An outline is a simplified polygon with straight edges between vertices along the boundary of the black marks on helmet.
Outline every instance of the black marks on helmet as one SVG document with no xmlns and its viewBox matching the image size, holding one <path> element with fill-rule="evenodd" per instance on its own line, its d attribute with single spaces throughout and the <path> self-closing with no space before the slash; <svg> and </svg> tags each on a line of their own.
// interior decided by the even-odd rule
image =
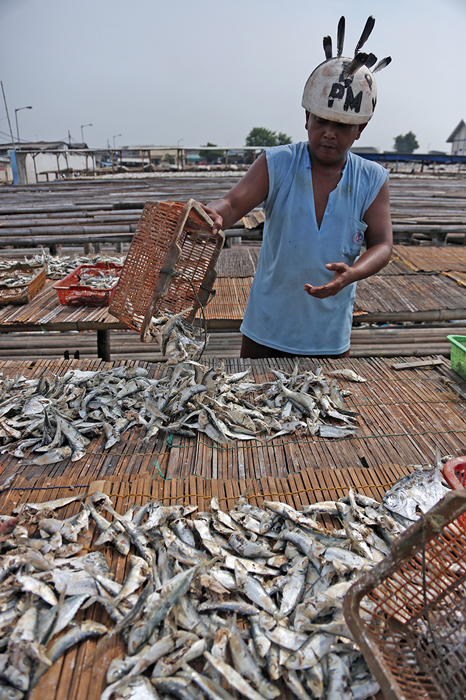
<svg viewBox="0 0 466 700">
<path fill-rule="evenodd" d="M 345 77 L 345 73 L 348 66 L 350 62 L 343 62 L 341 72 L 339 76 L 338 81 L 332 84 L 328 98 L 328 106 L 329 108 L 333 107 L 334 101 L 335 99 L 340 100 L 344 99 L 346 91 L 350 88 L 353 81 L 353 77 Z"/>
<path fill-rule="evenodd" d="M 329 94 L 328 103 L 328 107 L 332 107 L 335 99 L 343 99 L 345 91 L 345 86 L 340 83 L 333 83 Z"/>
<path fill-rule="evenodd" d="M 332 109 L 335 99 L 345 99 L 343 107 L 344 111 L 350 110 L 359 113 L 361 108 L 362 98 L 363 94 L 362 91 L 354 95 L 351 85 L 352 79 L 345 79 L 344 83 L 333 83 L 328 98 L 328 107 Z M 349 84 L 345 83 L 349 82 Z"/>
<path fill-rule="evenodd" d="M 354 96 L 351 86 L 349 86 L 346 93 L 346 98 L 345 103 L 343 107 L 344 111 L 352 110 L 359 114 L 360 111 L 363 93 L 361 91 Z"/>
</svg>

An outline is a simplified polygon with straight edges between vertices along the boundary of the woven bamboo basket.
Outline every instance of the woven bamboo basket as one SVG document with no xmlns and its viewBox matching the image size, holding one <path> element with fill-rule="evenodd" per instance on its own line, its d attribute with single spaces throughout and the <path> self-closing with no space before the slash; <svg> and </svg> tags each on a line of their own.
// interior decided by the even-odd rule
<svg viewBox="0 0 466 700">
<path fill-rule="evenodd" d="M 13 305 L 21 305 L 29 303 L 37 294 L 45 284 L 46 280 L 46 270 L 45 266 L 38 267 L 23 263 L 19 263 L 13 268 L 0 272 L 0 306 L 12 304 Z M 9 285 L 4 284 L 3 280 L 8 278 L 21 276 L 23 274 L 31 274 L 31 279 L 27 284 L 13 287 Z"/>
<path fill-rule="evenodd" d="M 109 308 L 111 314 L 141 334 L 141 340 L 148 341 L 148 328 L 152 318 L 166 311 L 177 313 L 193 307 L 186 319 L 191 323 L 199 307 L 207 303 L 212 293 L 216 275 L 214 267 L 224 243 L 225 237 L 222 231 L 214 234 L 212 230 L 213 222 L 196 201 L 192 199 L 185 203 L 163 201 L 146 203 L 122 270 L 119 283 Z"/>
<path fill-rule="evenodd" d="M 393 543 L 390 555 L 367 574 L 363 574 L 351 588 L 344 599 L 343 609 L 347 623 L 367 662 L 378 682 L 386 700 L 463 700 L 466 696 L 466 525 L 463 514 L 466 510 L 466 489 L 451 492 Z"/>
</svg>

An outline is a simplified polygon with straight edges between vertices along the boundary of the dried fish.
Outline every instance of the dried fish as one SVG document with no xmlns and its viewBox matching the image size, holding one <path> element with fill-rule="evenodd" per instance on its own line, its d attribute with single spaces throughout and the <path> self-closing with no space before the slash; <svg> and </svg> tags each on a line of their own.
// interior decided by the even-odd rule
<svg viewBox="0 0 466 700">
<path fill-rule="evenodd" d="M 43 503 L 18 506 L 16 518 L 0 515 L 0 524 L 9 524 L 0 542 L 0 627 L 4 653 L 0 655 L 0 697 L 21 697 L 40 682 L 40 678 L 67 649 L 93 636 L 101 639 L 87 663 L 92 663 L 112 638 L 121 633 L 126 653 L 111 662 L 102 699 L 171 696 L 190 700 L 232 698 L 221 686 L 222 678 L 246 698 L 273 700 L 283 695 L 283 683 L 299 698 L 366 698 L 378 688 L 354 643 L 340 641 L 351 637 L 342 615 L 343 598 L 361 572 L 374 566 L 388 551 L 385 541 L 403 530 L 391 517 L 384 504 L 351 491 L 336 502 L 320 503 L 299 511 L 279 501 L 263 502 L 263 507 L 249 505 L 246 497 L 240 497 L 229 512 L 220 511 L 218 498 L 212 499 L 209 512 L 197 514 L 195 506 L 166 506 L 156 501 L 118 512 L 107 494 L 95 492 L 84 502 L 84 494 Z M 129 567 L 119 581 L 115 580 L 103 551 L 90 550 L 89 516 L 100 534 L 96 540 L 117 551 L 123 546 L 118 537 L 124 536 Z M 80 610 L 87 616 L 104 607 L 112 621 L 108 628 L 90 619 L 77 623 L 76 616 Z M 319 521 L 320 515 L 329 513 L 341 522 L 346 539 L 338 538 Z M 60 521 L 55 512 L 73 502 L 77 514 Z M 203 672 L 198 674 L 199 661 L 203 655 L 207 661 Z"/>
<path fill-rule="evenodd" d="M 383 503 L 388 510 L 411 521 L 419 520 L 419 513 L 425 513 L 437 503 L 443 497 L 445 490 L 441 480 L 440 471 L 438 465 L 432 469 L 428 469 L 416 471 L 396 482 L 383 496 Z"/>
<path fill-rule="evenodd" d="M 49 372 L 39 379 L 29 380 L 23 377 L 14 381 L 0 378 L 3 399 L 0 405 L 0 443 L 14 456 L 23 457 L 27 449 L 33 450 L 21 464 L 48 465 L 70 458 L 74 461 L 82 460 L 89 448 L 90 435 L 105 432 L 105 449 L 110 449 L 121 440 L 124 433 L 136 425 L 143 441 L 154 440 L 162 431 L 194 438 L 196 431 L 203 433 L 216 443 L 233 447 L 240 441 L 265 442 L 279 435 L 302 432 L 329 438 L 351 437 L 357 429 L 357 413 L 344 407 L 342 395 L 334 379 L 327 379 L 320 368 L 299 373 L 297 364 L 291 375 L 270 370 L 271 380 L 255 383 L 249 376 L 252 369 L 228 375 L 222 364 L 209 368 L 198 361 L 202 352 L 202 342 L 196 339 L 197 330 L 183 319 L 186 310 L 175 315 L 167 313 L 152 322 L 152 330 L 167 358 L 166 373 L 157 379 L 149 379 L 145 368 L 118 367 L 99 371 L 70 370 L 60 377 Z M 253 522 L 239 524 L 252 529 Z"/>
</svg>

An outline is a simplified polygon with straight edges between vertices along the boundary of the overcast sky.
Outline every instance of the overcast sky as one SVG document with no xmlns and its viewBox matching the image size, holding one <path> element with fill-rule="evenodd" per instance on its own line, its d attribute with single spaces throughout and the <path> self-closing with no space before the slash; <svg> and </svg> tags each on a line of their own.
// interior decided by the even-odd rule
<svg viewBox="0 0 466 700">
<path fill-rule="evenodd" d="M 92 148 L 114 145 L 152 145 L 178 145 L 198 147 L 208 142 L 231 147 L 244 145 L 246 136 L 254 126 L 288 134 L 295 142 L 306 138 L 301 100 L 304 84 L 315 66 L 323 60 L 322 36 L 331 34 L 335 46 L 338 17 L 346 15 L 345 56 L 351 56 L 368 15 L 376 17 L 375 28 L 364 49 L 374 53 L 379 59 L 391 54 L 393 63 L 377 75 L 378 103 L 374 116 L 358 144 L 391 151 L 395 136 L 413 131 L 420 144 L 419 152 L 434 150 L 451 152 L 446 140 L 462 118 L 466 120 L 465 53 L 466 31 L 466 0 L 0 0 L 0 72 L 13 131 L 16 138 L 15 110 L 30 105 L 33 109 L 17 111 L 20 140 L 67 140 L 69 131 L 73 140 L 81 142 L 81 125 L 86 143 Z M 10 141 L 5 105 L 0 93 L 0 142 Z"/>
</svg>

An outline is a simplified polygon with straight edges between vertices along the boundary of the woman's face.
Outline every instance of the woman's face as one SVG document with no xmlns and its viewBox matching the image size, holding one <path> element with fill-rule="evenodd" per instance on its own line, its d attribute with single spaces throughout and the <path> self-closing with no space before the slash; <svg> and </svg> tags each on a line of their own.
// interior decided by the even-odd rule
<svg viewBox="0 0 466 700">
<path fill-rule="evenodd" d="M 350 124 L 324 119 L 306 111 L 306 129 L 308 133 L 309 150 L 311 155 L 321 163 L 330 165 L 346 159 L 346 154 L 353 144 L 360 136 L 366 124 Z"/>
</svg>

